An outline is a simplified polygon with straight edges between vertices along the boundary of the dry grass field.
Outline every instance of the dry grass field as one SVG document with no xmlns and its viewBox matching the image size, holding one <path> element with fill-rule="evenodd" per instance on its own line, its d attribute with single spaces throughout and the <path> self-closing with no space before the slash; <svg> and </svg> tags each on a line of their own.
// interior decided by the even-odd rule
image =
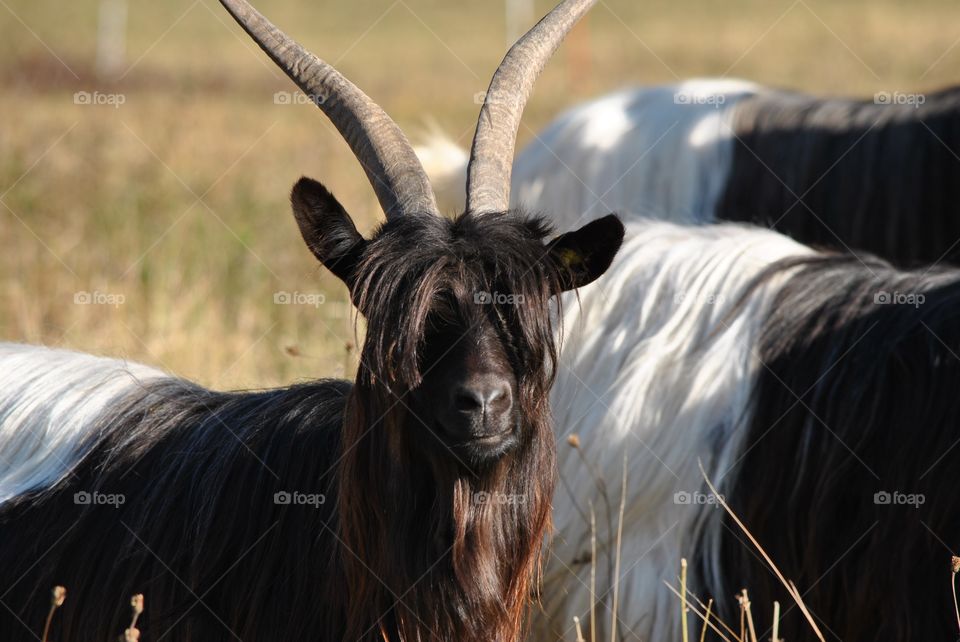
<svg viewBox="0 0 960 642">
<path fill-rule="evenodd" d="M 346 346 L 354 337 L 343 286 L 322 272 L 302 244 L 287 205 L 288 188 L 303 173 L 325 181 L 369 230 L 380 216 L 358 164 L 317 109 L 305 104 L 277 104 L 273 95 L 293 88 L 245 38 L 215 0 L 129 1 L 126 60 L 113 78 L 99 77 L 95 70 L 99 1 L 0 0 L 0 339 L 57 345 L 147 362 L 216 388 L 257 388 L 323 376 L 342 376 L 355 366 Z M 667 82 L 686 77 L 727 75 L 827 94 L 871 94 L 877 91 L 921 91 L 956 82 L 960 74 L 960 3 L 926 0 L 726 0 L 603 0 L 548 68 L 527 111 L 520 143 L 564 108 L 589 97 L 627 85 Z M 354 79 L 413 136 L 431 120 L 468 142 L 478 107 L 474 101 L 505 49 L 504 7 L 501 2 L 419 0 L 261 1 L 256 3 L 274 21 Z M 317 305 L 275 304 L 279 292 L 300 293 Z M 76 104 L 74 92 L 100 92 L 97 99 L 119 104 Z M 537 13 L 548 11 L 552 0 L 536 0 Z"/>
</svg>

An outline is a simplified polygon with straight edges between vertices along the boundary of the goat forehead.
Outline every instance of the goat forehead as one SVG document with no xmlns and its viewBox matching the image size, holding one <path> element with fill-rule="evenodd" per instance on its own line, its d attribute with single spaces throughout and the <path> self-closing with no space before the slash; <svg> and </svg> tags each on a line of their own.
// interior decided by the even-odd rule
<svg viewBox="0 0 960 642">
<path fill-rule="evenodd" d="M 480 312 L 487 308 L 474 310 L 476 306 L 490 304 L 490 295 L 496 290 L 504 294 L 526 292 L 529 297 L 544 287 L 543 247 L 515 248 L 510 252 L 501 248 L 456 244 L 447 247 L 433 248 L 430 252 L 419 249 L 413 250 L 396 262 L 382 262 L 374 268 L 373 278 L 379 282 L 403 282 L 408 288 L 393 289 L 390 293 L 393 297 L 421 296 L 427 293 L 438 307 L 447 301 L 463 315 L 469 310 Z"/>
<path fill-rule="evenodd" d="M 380 258 L 377 262 L 397 269 L 426 272 L 439 265 L 449 268 L 449 278 L 489 277 L 491 273 L 522 271 L 541 260 L 544 253 L 543 241 L 550 233 L 550 226 L 543 218 L 515 212 L 486 214 L 481 217 L 467 212 L 453 219 L 437 217 L 411 217 L 386 222 L 379 230 L 371 244 L 371 255 Z"/>
</svg>

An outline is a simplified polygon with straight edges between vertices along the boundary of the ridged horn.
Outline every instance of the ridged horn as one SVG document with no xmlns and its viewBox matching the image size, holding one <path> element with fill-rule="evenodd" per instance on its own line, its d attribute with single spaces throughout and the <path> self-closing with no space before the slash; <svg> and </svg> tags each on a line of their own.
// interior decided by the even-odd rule
<svg viewBox="0 0 960 642">
<path fill-rule="evenodd" d="M 564 0 L 511 47 L 493 76 L 480 112 L 467 172 L 467 210 L 478 213 L 506 211 L 509 205 L 511 175 L 516 139 L 522 113 L 538 76 L 567 33 L 594 4 L 597 0 Z"/>
<path fill-rule="evenodd" d="M 222 4 L 268 56 L 317 104 L 339 131 L 363 167 L 387 218 L 412 214 L 438 214 L 435 198 L 427 175 L 402 131 L 377 104 L 334 68 L 308 51 L 281 31 L 244 0 L 220 0 Z"/>
</svg>

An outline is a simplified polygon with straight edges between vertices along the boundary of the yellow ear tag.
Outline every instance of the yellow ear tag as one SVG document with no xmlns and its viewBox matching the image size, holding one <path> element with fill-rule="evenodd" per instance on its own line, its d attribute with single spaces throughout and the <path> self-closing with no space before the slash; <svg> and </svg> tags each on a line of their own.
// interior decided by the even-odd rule
<svg viewBox="0 0 960 642">
<path fill-rule="evenodd" d="M 562 250 L 559 257 L 562 263 L 571 271 L 575 271 L 584 266 L 584 258 L 578 251 L 568 248 Z"/>
</svg>

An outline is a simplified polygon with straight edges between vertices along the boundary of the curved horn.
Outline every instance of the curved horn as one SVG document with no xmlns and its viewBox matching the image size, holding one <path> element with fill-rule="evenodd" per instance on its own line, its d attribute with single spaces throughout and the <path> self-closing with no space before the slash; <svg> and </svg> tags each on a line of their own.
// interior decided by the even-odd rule
<svg viewBox="0 0 960 642">
<path fill-rule="evenodd" d="M 506 211 L 509 206 L 510 183 L 515 144 L 521 116 L 536 79 L 567 33 L 594 4 L 597 0 L 564 0 L 510 48 L 491 80 L 479 117 L 468 166 L 467 189 L 467 210 L 478 213 Z"/>
<path fill-rule="evenodd" d="M 318 105 L 340 132 L 363 167 L 387 218 L 408 214 L 438 214 L 435 198 L 427 176 L 407 139 L 399 128 L 376 103 L 330 65 L 309 52 L 277 28 L 245 0 L 220 0 L 222 4 L 268 56 Z"/>
</svg>

